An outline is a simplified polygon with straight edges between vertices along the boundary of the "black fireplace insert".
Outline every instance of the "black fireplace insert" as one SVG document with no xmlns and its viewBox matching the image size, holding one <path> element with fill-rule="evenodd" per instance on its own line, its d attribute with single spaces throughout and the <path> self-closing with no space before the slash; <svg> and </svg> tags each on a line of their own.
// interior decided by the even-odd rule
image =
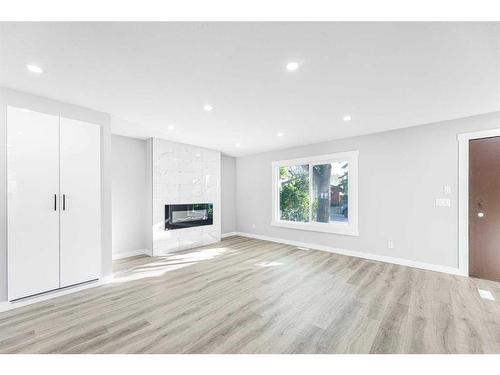
<svg viewBox="0 0 500 375">
<path fill-rule="evenodd" d="M 172 230 L 213 224 L 213 203 L 197 203 L 195 204 L 177 204 L 165 205 L 165 230 Z"/>
</svg>

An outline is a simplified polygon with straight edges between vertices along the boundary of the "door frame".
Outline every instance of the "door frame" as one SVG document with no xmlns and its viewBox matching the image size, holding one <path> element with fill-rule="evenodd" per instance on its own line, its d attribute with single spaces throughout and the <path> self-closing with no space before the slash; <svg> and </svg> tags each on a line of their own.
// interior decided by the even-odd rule
<svg viewBox="0 0 500 375">
<path fill-rule="evenodd" d="M 469 140 L 496 137 L 500 137 L 500 128 L 458 134 L 457 138 L 459 146 L 459 164 L 458 207 L 458 234 L 459 256 L 458 262 L 459 268 L 459 273 L 464 276 L 469 276 Z"/>
</svg>

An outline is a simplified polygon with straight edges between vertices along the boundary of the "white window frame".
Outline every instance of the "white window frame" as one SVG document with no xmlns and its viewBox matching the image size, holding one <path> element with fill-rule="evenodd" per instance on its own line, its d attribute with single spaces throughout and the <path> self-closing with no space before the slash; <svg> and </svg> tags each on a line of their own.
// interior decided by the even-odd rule
<svg viewBox="0 0 500 375">
<path fill-rule="evenodd" d="M 294 229 L 305 230 L 355 236 L 359 236 L 358 225 L 358 160 L 359 150 L 309 157 L 276 161 L 272 162 L 272 218 L 271 225 L 274 226 Z M 285 220 L 281 220 L 279 216 L 279 168 L 288 166 L 299 165 L 309 165 L 309 175 L 310 187 L 312 184 L 312 166 L 319 164 L 327 164 L 339 161 L 347 161 L 349 165 L 348 178 L 348 189 L 349 193 L 348 204 L 348 222 L 342 222 L 320 223 L 311 221 L 309 222 L 297 222 Z M 310 202 L 312 202 L 312 189 L 309 188 Z"/>
</svg>

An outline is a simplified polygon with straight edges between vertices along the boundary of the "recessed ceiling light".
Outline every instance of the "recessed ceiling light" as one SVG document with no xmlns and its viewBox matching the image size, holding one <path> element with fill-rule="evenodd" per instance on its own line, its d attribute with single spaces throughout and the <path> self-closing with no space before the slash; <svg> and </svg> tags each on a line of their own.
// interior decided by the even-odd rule
<svg viewBox="0 0 500 375">
<path fill-rule="evenodd" d="M 289 71 L 296 71 L 299 67 L 299 63 L 297 62 L 290 62 L 286 64 L 286 69 Z"/>
<path fill-rule="evenodd" d="M 239 148 L 241 146 L 240 143 L 236 143 L 235 146 L 235 147 Z"/>
<path fill-rule="evenodd" d="M 284 135 L 284 133 L 282 132 L 278 132 L 277 135 L 279 137 L 283 137 Z"/>
<path fill-rule="evenodd" d="M 32 64 L 27 64 L 26 67 L 29 71 L 36 74 L 40 74 L 43 73 L 43 69 L 40 67 L 36 65 Z"/>
<path fill-rule="evenodd" d="M 171 124 L 167 126 L 168 130 L 172 131 L 175 130 L 175 126 Z"/>
<path fill-rule="evenodd" d="M 204 105 L 203 109 L 208 112 L 212 111 L 213 109 L 212 105 L 208 104 Z"/>
<path fill-rule="evenodd" d="M 350 115 L 346 115 L 343 117 L 343 121 L 348 122 L 352 120 L 350 119 L 352 119 Z"/>
</svg>

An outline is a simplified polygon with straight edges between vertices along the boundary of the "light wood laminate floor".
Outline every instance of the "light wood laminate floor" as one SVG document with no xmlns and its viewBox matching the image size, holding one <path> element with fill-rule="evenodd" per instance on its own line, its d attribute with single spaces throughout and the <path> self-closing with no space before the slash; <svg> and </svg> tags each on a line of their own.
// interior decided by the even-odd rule
<svg viewBox="0 0 500 375">
<path fill-rule="evenodd" d="M 230 237 L 217 244 L 154 258 L 139 256 L 114 262 L 114 281 L 108 284 L 12 310 L 0 314 L 0 353 L 483 353 L 500 352 L 500 285 L 495 283 L 317 251 L 300 249 L 293 246 L 239 237 Z M 479 297 L 478 288 L 489 290 L 497 300 L 487 300 Z"/>
</svg>

